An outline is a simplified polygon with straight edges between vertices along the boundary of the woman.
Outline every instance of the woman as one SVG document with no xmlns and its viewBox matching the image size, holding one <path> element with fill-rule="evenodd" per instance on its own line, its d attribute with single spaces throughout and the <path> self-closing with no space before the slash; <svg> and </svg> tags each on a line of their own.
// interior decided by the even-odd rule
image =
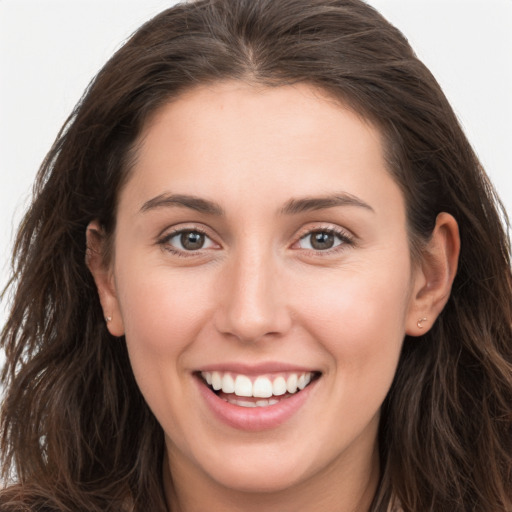
<svg viewBox="0 0 512 512">
<path fill-rule="evenodd" d="M 4 380 L 7 392 L 2 414 L 3 480 L 16 480 L 0 494 L 1 510 L 76 511 L 164 510 L 371 511 L 512 510 L 512 406 L 511 277 L 508 238 L 500 222 L 499 203 L 440 88 L 401 35 L 370 7 L 357 0 L 207 0 L 175 6 L 144 25 L 100 72 L 61 133 L 40 171 L 35 199 L 21 226 L 15 249 L 14 301 L 2 339 L 8 357 Z"/>
</svg>

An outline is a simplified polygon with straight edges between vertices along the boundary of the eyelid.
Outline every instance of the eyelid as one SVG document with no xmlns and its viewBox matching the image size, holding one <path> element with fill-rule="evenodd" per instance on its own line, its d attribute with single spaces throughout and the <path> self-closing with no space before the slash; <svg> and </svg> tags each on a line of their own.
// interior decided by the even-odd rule
<svg viewBox="0 0 512 512">
<path fill-rule="evenodd" d="M 302 228 L 298 231 L 292 246 L 293 249 L 303 238 L 318 232 L 327 232 L 339 237 L 342 243 L 337 245 L 332 248 L 324 250 L 304 249 L 297 247 L 300 250 L 324 254 L 328 254 L 342 250 L 347 246 L 353 246 L 356 242 L 356 236 L 349 230 L 340 226 L 327 223 L 319 223 L 317 224 L 309 225 Z"/>
<path fill-rule="evenodd" d="M 156 238 L 156 244 L 168 251 L 179 256 L 195 256 L 205 251 L 222 249 L 222 245 L 217 241 L 217 237 L 211 234 L 211 229 L 195 224 L 181 223 L 175 226 L 164 228 Z M 324 255 L 335 253 L 344 249 L 348 246 L 355 245 L 357 237 L 349 230 L 340 226 L 329 223 L 318 222 L 303 227 L 296 233 L 291 248 L 301 250 L 305 252 L 316 253 Z M 197 232 L 202 234 L 210 240 L 216 247 L 208 247 L 195 250 L 184 250 L 171 246 L 168 242 L 174 237 L 182 233 L 188 231 Z M 325 232 L 330 233 L 338 237 L 341 241 L 341 243 L 331 248 L 323 250 L 307 249 L 296 247 L 299 242 L 306 237 L 317 232 Z"/>
<path fill-rule="evenodd" d="M 165 228 L 156 238 L 156 244 L 161 246 L 164 249 L 174 254 L 181 256 L 194 256 L 206 250 L 221 249 L 221 245 L 210 232 L 210 230 L 196 224 L 179 223 L 179 225 Z M 172 246 L 168 243 L 171 239 L 183 233 L 184 232 L 196 232 L 201 234 L 208 238 L 216 247 L 201 248 L 196 250 L 183 250 Z"/>
<path fill-rule="evenodd" d="M 313 232 L 324 231 L 331 232 L 339 235 L 348 239 L 356 239 L 356 235 L 350 230 L 346 228 L 339 225 L 328 222 L 315 222 L 309 223 L 302 227 L 297 231 L 296 238 L 299 239 L 304 236 Z"/>
</svg>

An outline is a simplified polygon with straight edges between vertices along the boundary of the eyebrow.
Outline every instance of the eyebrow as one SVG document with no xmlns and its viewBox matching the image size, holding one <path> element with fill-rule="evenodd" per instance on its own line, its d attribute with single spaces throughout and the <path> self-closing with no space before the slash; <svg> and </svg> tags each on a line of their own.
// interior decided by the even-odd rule
<svg viewBox="0 0 512 512">
<path fill-rule="evenodd" d="M 290 215 L 341 206 L 355 206 L 374 212 L 372 207 L 357 197 L 347 193 L 343 192 L 337 194 L 318 197 L 308 197 L 289 200 L 281 210 L 281 214 Z M 164 207 L 180 207 L 192 209 L 201 213 L 219 216 L 224 215 L 224 211 L 220 205 L 212 201 L 191 195 L 179 194 L 167 194 L 163 193 L 145 202 L 140 210 L 143 213 L 156 209 Z"/>
<path fill-rule="evenodd" d="M 222 207 L 215 202 L 194 196 L 190 195 L 176 194 L 161 194 L 145 202 L 140 210 L 143 213 L 156 209 L 164 207 L 182 207 L 191 209 L 201 213 L 219 216 L 224 214 Z"/>
<path fill-rule="evenodd" d="M 297 199 L 292 199 L 285 204 L 281 211 L 282 214 L 291 215 L 305 212 L 331 208 L 341 206 L 354 206 L 369 210 L 370 211 L 375 213 L 374 209 L 369 205 L 354 195 L 343 192 L 332 195 L 317 197 L 308 197 Z"/>
</svg>

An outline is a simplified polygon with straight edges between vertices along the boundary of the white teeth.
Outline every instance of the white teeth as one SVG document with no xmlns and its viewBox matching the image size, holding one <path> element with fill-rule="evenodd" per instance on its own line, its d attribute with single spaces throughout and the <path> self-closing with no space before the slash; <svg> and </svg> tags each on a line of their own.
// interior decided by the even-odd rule
<svg viewBox="0 0 512 512">
<path fill-rule="evenodd" d="M 220 373 L 216 371 L 212 373 L 211 379 L 212 383 L 211 384 L 214 390 L 220 390 L 222 387 L 222 377 Z"/>
<path fill-rule="evenodd" d="M 226 400 L 226 401 L 232 404 L 237 405 L 243 407 L 253 408 L 258 407 L 257 403 L 253 402 L 230 398 Z"/>
<path fill-rule="evenodd" d="M 274 405 L 280 402 L 280 400 L 269 398 L 271 399 L 265 400 L 267 399 L 259 400 L 255 402 L 257 407 L 267 407 L 273 405 Z"/>
<path fill-rule="evenodd" d="M 226 394 L 233 394 L 239 397 L 254 397 L 267 399 L 273 396 L 281 396 L 287 393 L 293 394 L 300 390 L 304 389 L 311 381 L 313 376 L 313 372 L 306 372 L 301 374 L 295 373 L 290 373 L 287 377 L 280 375 L 273 379 L 263 375 L 259 376 L 253 381 L 248 376 L 240 374 L 235 376 L 229 372 L 225 372 L 214 371 L 212 372 L 202 372 L 201 374 L 206 383 L 211 386 L 216 391 L 222 390 Z M 272 405 L 277 402 L 274 399 L 252 402 L 243 401 L 246 407 L 251 407 L 254 405 L 246 405 L 262 402 L 263 406 Z"/>
<path fill-rule="evenodd" d="M 275 396 L 280 396 L 285 394 L 287 390 L 287 387 L 286 382 L 284 378 L 280 376 L 275 379 L 272 385 L 272 394 Z"/>
<path fill-rule="evenodd" d="M 307 373 L 309 374 L 301 374 L 301 375 L 298 380 L 298 384 L 297 385 L 300 390 L 304 389 L 311 380 L 311 374 Z"/>
<path fill-rule="evenodd" d="M 227 373 L 223 376 L 222 381 L 222 391 L 225 393 L 234 393 L 235 389 L 235 385 L 234 380 L 230 374 L 228 373 Z"/>
<path fill-rule="evenodd" d="M 235 386 L 234 393 L 238 396 L 249 397 L 253 397 L 253 388 L 251 380 L 247 376 L 241 375 L 237 375 L 235 382 Z"/>
<path fill-rule="evenodd" d="M 253 385 L 252 394 L 255 397 L 268 398 L 272 396 L 273 391 L 273 387 L 272 383 L 268 378 L 260 376 L 255 381 Z"/>
<path fill-rule="evenodd" d="M 264 399 L 254 402 L 243 400 L 238 399 L 233 397 L 225 398 L 224 397 L 224 401 L 238 406 L 251 408 L 262 407 L 267 407 L 279 403 L 279 400 L 270 398 L 269 400 Z"/>
<path fill-rule="evenodd" d="M 298 379 L 297 374 L 291 374 L 288 378 L 286 383 L 287 391 L 292 394 L 296 392 L 297 390 L 297 383 Z"/>
</svg>

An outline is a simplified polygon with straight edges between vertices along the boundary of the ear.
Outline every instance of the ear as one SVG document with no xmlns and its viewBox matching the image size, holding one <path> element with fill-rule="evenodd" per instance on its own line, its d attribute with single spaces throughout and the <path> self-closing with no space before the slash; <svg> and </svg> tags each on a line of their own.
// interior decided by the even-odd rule
<svg viewBox="0 0 512 512">
<path fill-rule="evenodd" d="M 406 324 L 406 334 L 413 336 L 421 336 L 430 329 L 448 301 L 457 269 L 460 249 L 460 237 L 457 222 L 450 214 L 443 212 L 438 215 L 433 233 L 422 254 L 421 260 L 417 265 L 413 291 Z"/>
<path fill-rule="evenodd" d="M 88 225 L 86 232 L 86 263 L 94 279 L 97 288 L 107 327 L 110 333 L 114 336 L 118 337 L 124 335 L 124 326 L 119 305 L 114 278 L 111 265 L 105 263 L 106 238 L 104 231 L 99 222 L 95 220 Z"/>
</svg>

